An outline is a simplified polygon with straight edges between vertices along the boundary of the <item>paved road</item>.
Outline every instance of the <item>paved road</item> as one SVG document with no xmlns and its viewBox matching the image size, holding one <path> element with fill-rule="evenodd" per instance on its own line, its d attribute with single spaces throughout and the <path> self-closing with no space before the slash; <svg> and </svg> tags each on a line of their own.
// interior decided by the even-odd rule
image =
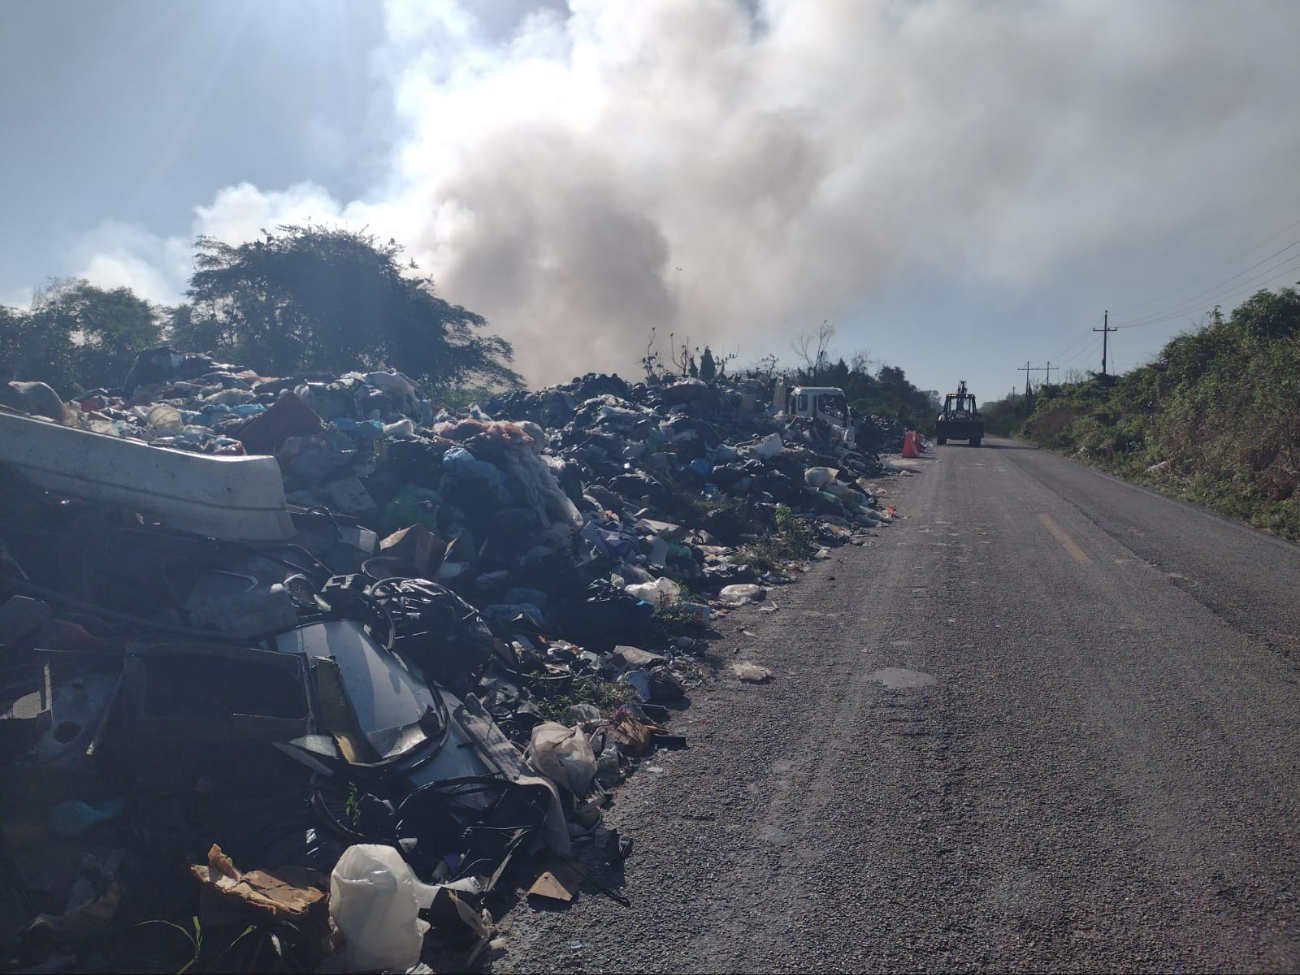
<svg viewBox="0 0 1300 975">
<path fill-rule="evenodd" d="M 988 440 L 983 448 L 940 447 L 887 488 L 907 516 L 864 547 L 840 549 L 798 586 L 777 593 L 778 613 L 737 612 L 724 622 L 719 658 L 755 660 L 777 671 L 773 683 L 755 687 L 725 675 L 701 690 L 677 726 L 690 736 L 690 750 L 664 755 L 622 787 L 607 820 L 636 837 L 627 871 L 628 909 L 599 894 L 585 894 L 565 912 L 540 912 L 521 904 L 505 919 L 508 947 L 486 963 L 494 971 L 1042 970 L 1294 971 L 1300 968 L 1300 549 L 1035 450 Z"/>
</svg>

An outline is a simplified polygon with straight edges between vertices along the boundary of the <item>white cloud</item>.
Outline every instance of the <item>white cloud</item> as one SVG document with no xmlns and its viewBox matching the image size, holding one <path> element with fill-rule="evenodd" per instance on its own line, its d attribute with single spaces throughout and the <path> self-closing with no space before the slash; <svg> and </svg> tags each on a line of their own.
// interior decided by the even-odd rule
<svg viewBox="0 0 1300 975">
<path fill-rule="evenodd" d="M 340 201 L 310 182 L 270 191 L 240 182 L 196 209 L 193 231 L 237 242 L 284 222 L 334 222 L 402 240 L 448 298 L 482 313 L 516 345 L 529 378 L 551 382 L 589 369 L 630 368 L 650 328 L 753 349 L 793 323 L 812 324 L 862 306 L 877 286 L 905 270 L 964 275 L 1020 289 L 1048 289 L 1077 263 L 1113 249 L 1116 267 L 1197 219 L 1249 225 L 1278 210 L 1300 210 L 1300 189 L 1291 173 L 1300 131 L 1287 125 L 1297 73 L 1289 48 L 1300 7 L 1271 7 L 1267 13 L 1200 0 L 1135 5 L 1121 0 L 991 4 L 965 0 L 881 4 L 771 0 L 754 22 L 743 5 L 723 0 L 620 3 L 574 0 L 567 15 L 545 6 L 522 18 L 514 32 L 493 38 L 470 5 L 389 0 L 389 45 L 376 56 L 393 80 L 403 135 L 385 178 L 360 200 Z M 102 230 L 84 266 L 94 281 L 128 283 L 158 300 L 175 300 L 188 276 L 189 243 L 116 228 Z"/>
</svg>

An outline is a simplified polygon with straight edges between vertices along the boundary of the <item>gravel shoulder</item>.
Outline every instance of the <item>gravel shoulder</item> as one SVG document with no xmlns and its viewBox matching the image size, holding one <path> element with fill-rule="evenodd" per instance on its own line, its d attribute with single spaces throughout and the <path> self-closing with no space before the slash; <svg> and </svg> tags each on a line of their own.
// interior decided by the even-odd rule
<svg viewBox="0 0 1300 975">
<path fill-rule="evenodd" d="M 838 549 L 795 586 L 774 591 L 780 612 L 735 611 L 723 621 L 711 655 L 719 670 L 672 725 L 689 738 L 689 750 L 660 753 L 618 791 L 605 819 L 636 841 L 622 890 L 631 907 L 588 891 L 564 911 L 538 910 L 521 900 L 501 923 L 506 945 L 480 962 L 487 971 L 1236 970 L 1295 970 L 1300 964 L 1300 851 L 1295 826 L 1300 808 L 1300 706 L 1288 647 L 1300 618 L 1290 599 L 1300 572 L 1300 551 L 1227 524 L 1222 537 L 1126 491 L 1164 500 L 1041 452 L 996 443 L 990 448 L 943 447 L 917 463 L 918 474 L 881 483 L 905 517 L 861 546 Z M 728 673 L 735 660 L 750 660 L 774 670 L 768 684 L 745 684 Z M 1234 585 L 1257 613 L 1222 608 Z M 1118 506 L 1125 512 L 1121 527 L 1105 513 Z"/>
</svg>

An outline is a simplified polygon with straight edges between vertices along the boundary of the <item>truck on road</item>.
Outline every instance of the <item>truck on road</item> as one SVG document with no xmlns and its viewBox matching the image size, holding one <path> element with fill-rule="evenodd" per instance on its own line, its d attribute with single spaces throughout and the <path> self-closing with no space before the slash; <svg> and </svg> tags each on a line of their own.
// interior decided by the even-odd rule
<svg viewBox="0 0 1300 975">
<path fill-rule="evenodd" d="M 956 393 L 950 393 L 946 395 L 942 412 L 938 416 L 936 424 L 936 440 L 939 445 L 944 445 L 949 440 L 967 440 L 970 446 L 980 447 L 984 432 L 984 425 L 982 417 L 977 408 L 975 397 L 967 391 L 966 382 L 962 379 Z"/>
</svg>

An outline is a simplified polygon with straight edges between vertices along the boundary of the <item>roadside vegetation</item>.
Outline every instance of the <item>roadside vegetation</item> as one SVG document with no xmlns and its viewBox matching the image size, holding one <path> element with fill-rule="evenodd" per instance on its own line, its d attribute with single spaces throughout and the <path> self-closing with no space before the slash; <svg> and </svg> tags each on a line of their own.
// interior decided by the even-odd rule
<svg viewBox="0 0 1300 975">
<path fill-rule="evenodd" d="M 811 531 L 804 522 L 797 517 L 789 506 L 781 505 L 776 508 L 775 521 L 775 531 L 765 531 L 744 547 L 735 561 L 761 573 L 782 571 L 791 563 L 807 559 L 816 552 L 817 547 Z"/>
<path fill-rule="evenodd" d="M 621 705 L 637 698 L 637 694 L 632 685 L 625 683 L 597 681 L 590 678 L 577 678 L 572 680 L 560 679 L 540 682 L 534 693 L 534 701 L 538 709 L 547 720 L 569 723 L 573 721 L 572 708 L 579 704 L 591 704 L 599 708 L 603 717 L 609 718 Z"/>
<path fill-rule="evenodd" d="M 1042 386 L 1028 404 L 1023 397 L 986 404 L 986 423 L 991 432 L 1021 437 L 1161 491 L 1206 505 L 1291 540 L 1300 539 L 1300 296 L 1294 288 L 1258 292 L 1225 318 L 1216 306 L 1202 326 L 1173 338 L 1149 364 L 1118 377 L 1093 375 L 1085 382 Z"/>
</svg>

